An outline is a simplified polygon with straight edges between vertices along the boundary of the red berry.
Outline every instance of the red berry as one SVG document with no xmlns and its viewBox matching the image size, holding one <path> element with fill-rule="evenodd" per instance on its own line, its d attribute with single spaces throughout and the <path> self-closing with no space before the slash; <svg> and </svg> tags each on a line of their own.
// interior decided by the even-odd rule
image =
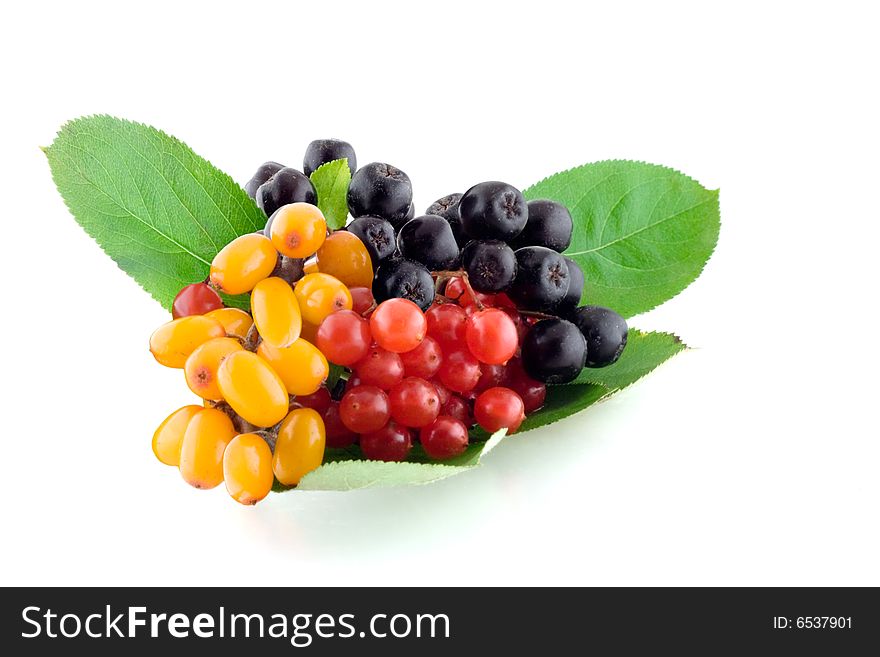
<svg viewBox="0 0 880 657">
<path fill-rule="evenodd" d="M 518 343 L 521 345 L 524 338 L 529 329 L 529 325 L 515 308 L 504 307 L 500 309 L 510 316 L 516 328 L 518 339 Z"/>
<path fill-rule="evenodd" d="M 468 393 L 476 386 L 481 374 L 479 361 L 468 351 L 463 349 L 457 349 L 448 352 L 444 355 L 444 359 L 438 371 L 438 377 L 443 385 L 452 391 L 460 393 Z"/>
<path fill-rule="evenodd" d="M 373 346 L 364 358 L 356 363 L 353 368 L 362 384 L 376 386 L 384 390 L 389 390 L 404 378 L 404 367 L 400 355 L 375 346 Z"/>
<path fill-rule="evenodd" d="M 326 387 L 322 386 L 315 392 L 309 395 L 299 395 L 295 397 L 295 402 L 301 407 L 313 409 L 323 416 L 331 404 L 331 396 L 329 391 Z"/>
<path fill-rule="evenodd" d="M 193 315 L 202 315 L 223 307 L 223 302 L 215 290 L 205 283 L 195 283 L 183 287 L 174 298 L 172 306 L 172 317 L 176 319 L 181 317 Z"/>
<path fill-rule="evenodd" d="M 344 366 L 352 365 L 364 357 L 369 350 L 372 341 L 369 324 L 365 319 L 353 311 L 343 309 L 328 315 L 319 325 L 316 336 L 315 344 L 318 348 L 330 362 Z"/>
<path fill-rule="evenodd" d="M 346 381 L 343 391 L 343 394 L 363 384 L 360 378 L 356 373 L 352 373 Z"/>
<path fill-rule="evenodd" d="M 439 343 L 431 337 L 426 336 L 420 345 L 414 349 L 400 355 L 403 363 L 406 376 L 411 376 L 425 379 L 429 379 L 436 373 L 440 366 L 442 361 L 442 352 Z"/>
<path fill-rule="evenodd" d="M 444 294 L 447 298 L 458 302 L 462 301 L 464 297 L 468 295 L 467 291 L 462 278 L 458 277 L 453 277 L 448 281 L 444 290 Z"/>
<path fill-rule="evenodd" d="M 445 405 L 449 399 L 451 394 L 448 389 L 444 386 L 437 379 L 432 379 L 431 382 L 435 387 L 437 391 L 440 400 L 441 406 Z"/>
<path fill-rule="evenodd" d="M 352 299 L 352 310 L 358 314 L 363 316 L 372 308 L 375 302 L 370 288 L 364 287 L 354 287 L 349 289 Z"/>
<path fill-rule="evenodd" d="M 530 414 L 539 409 L 545 404 L 547 388 L 545 384 L 534 380 L 525 380 L 518 383 L 513 389 L 516 393 L 520 395 L 524 405 L 524 413 Z"/>
<path fill-rule="evenodd" d="M 424 379 L 413 377 L 407 377 L 388 392 L 392 419 L 403 426 L 417 428 L 427 425 L 436 419 L 440 411 L 440 399 L 435 386 Z"/>
<path fill-rule="evenodd" d="M 474 406 L 474 414 L 478 424 L 488 432 L 492 433 L 506 427 L 509 433 L 515 432 L 525 418 L 523 401 L 516 392 L 508 388 L 496 387 L 485 391 L 476 398 Z"/>
<path fill-rule="evenodd" d="M 393 461 L 402 461 L 407 457 L 412 446 L 412 439 L 411 432 L 406 428 L 399 425 L 392 420 L 376 431 L 361 435 L 359 441 L 364 457 L 370 460 Z"/>
<path fill-rule="evenodd" d="M 385 425 L 390 417 L 390 407 L 388 397 L 382 390 L 377 387 L 368 385 L 360 385 L 344 394 L 340 403 L 339 410 L 340 418 L 347 428 L 357 433 L 368 433 L 376 431 Z"/>
<path fill-rule="evenodd" d="M 423 340 L 427 332 L 427 322 L 423 312 L 417 305 L 408 299 L 394 298 L 382 302 L 370 316 L 370 326 L 373 337 L 379 346 L 389 351 L 397 353 L 404 353 L 416 348 Z"/>
<path fill-rule="evenodd" d="M 501 385 L 515 391 L 523 400 L 525 413 L 529 414 L 543 406 L 546 398 L 546 385 L 529 377 L 523 369 L 521 359 L 517 358 L 511 360 L 507 365 Z"/>
<path fill-rule="evenodd" d="M 515 313 L 517 309 L 515 304 L 506 293 L 501 292 L 494 295 L 494 301 L 493 306 L 502 309 L 508 309 L 513 310 Z"/>
<path fill-rule="evenodd" d="M 447 303 L 433 306 L 425 313 L 428 326 L 428 334 L 432 337 L 445 349 L 451 346 L 458 347 L 464 343 L 467 317 L 465 311 L 457 305 Z"/>
<path fill-rule="evenodd" d="M 339 413 L 340 403 L 336 401 L 332 401 L 323 415 L 326 438 L 326 446 L 333 448 L 342 448 L 353 445 L 358 435 L 346 427 L 342 421 Z"/>
<path fill-rule="evenodd" d="M 480 368 L 481 370 L 481 375 L 476 385 L 472 391 L 478 394 L 490 388 L 499 386 L 504 378 L 506 366 L 498 364 L 482 364 Z"/>
<path fill-rule="evenodd" d="M 421 430 L 419 439 L 426 454 L 435 459 L 447 459 L 459 455 L 468 447 L 468 430 L 464 423 L 452 417 L 443 415 L 438 417 L 435 421 Z"/>
<path fill-rule="evenodd" d="M 508 362 L 501 385 L 511 389 L 522 398 L 524 410 L 527 415 L 536 411 L 544 405 L 544 401 L 547 397 L 547 386 L 529 376 L 525 371 L 519 358 L 515 358 Z"/>
<path fill-rule="evenodd" d="M 441 407 L 441 414 L 452 417 L 459 420 L 468 427 L 472 426 L 474 423 L 471 413 L 470 407 L 467 401 L 458 395 L 450 395 L 447 401 Z"/>
<path fill-rule="evenodd" d="M 468 318 L 466 326 L 466 341 L 469 349 L 474 356 L 483 363 L 494 364 L 502 364 L 507 362 L 516 352 L 518 345 L 518 337 L 515 324 L 509 315 L 503 311 L 496 308 L 487 308 L 473 314 Z"/>
</svg>

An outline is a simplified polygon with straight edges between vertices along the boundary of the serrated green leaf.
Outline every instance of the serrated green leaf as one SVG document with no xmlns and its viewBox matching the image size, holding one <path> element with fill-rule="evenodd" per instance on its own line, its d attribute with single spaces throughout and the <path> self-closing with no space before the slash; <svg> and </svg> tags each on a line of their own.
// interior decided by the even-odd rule
<svg viewBox="0 0 880 657">
<path fill-rule="evenodd" d="M 586 383 L 566 385 L 548 386 L 545 404 L 540 410 L 529 415 L 518 430 L 517 435 L 558 421 L 583 410 L 604 398 L 615 391 L 600 385 Z"/>
<path fill-rule="evenodd" d="M 675 296 L 697 278 L 715 247 L 720 227 L 718 191 L 706 189 L 692 179 L 670 168 L 635 161 L 604 161 L 584 165 L 549 177 L 523 191 L 527 199 L 549 198 L 564 204 L 571 211 L 574 221 L 573 240 L 566 254 L 582 266 L 586 281 L 582 302 L 609 307 L 628 317 L 647 311 Z"/>
<path fill-rule="evenodd" d="M 348 213 L 347 198 L 348 187 L 351 180 L 351 173 L 346 157 L 323 164 L 311 174 L 310 178 L 317 191 L 318 199 L 318 205 L 325 217 L 328 226 L 332 231 L 345 227 Z"/>
<path fill-rule="evenodd" d="M 213 256 L 226 244 L 239 235 L 262 229 L 266 216 L 230 177 L 196 154 L 179 140 L 149 126 L 103 115 L 76 119 L 64 125 L 46 153 L 56 186 L 76 220 L 113 260 L 159 302 L 169 309 L 175 295 L 184 285 L 206 279 Z M 246 299 L 232 298 L 230 304 L 246 307 Z"/>
<path fill-rule="evenodd" d="M 585 368 L 573 383 L 575 384 L 590 383 L 601 385 L 611 390 L 618 390 L 633 383 L 676 354 L 688 348 L 678 337 L 670 333 L 652 332 L 642 332 L 635 329 L 630 329 L 626 346 L 619 360 L 613 365 L 602 368 Z"/>
<path fill-rule="evenodd" d="M 327 463 L 304 476 L 296 490 L 329 490 L 340 491 L 370 488 L 380 488 L 431 483 L 469 470 L 479 466 L 483 456 L 497 446 L 505 435 L 507 430 L 498 431 L 487 441 L 470 446 L 467 452 L 453 460 L 442 463 L 425 463 L 413 462 L 391 463 L 379 461 L 353 460 L 339 460 Z"/>
</svg>

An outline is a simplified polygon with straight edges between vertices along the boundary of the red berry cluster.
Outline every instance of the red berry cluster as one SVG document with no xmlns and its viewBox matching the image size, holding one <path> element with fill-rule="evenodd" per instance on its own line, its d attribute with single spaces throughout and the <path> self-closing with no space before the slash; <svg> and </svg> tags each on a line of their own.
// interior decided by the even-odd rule
<svg viewBox="0 0 880 657">
<path fill-rule="evenodd" d="M 519 346 L 531 320 L 521 315 L 506 294 L 490 295 L 474 292 L 463 277 L 452 277 L 446 282 L 445 295 L 437 297 L 426 313 L 408 299 L 392 298 L 376 306 L 370 299 L 356 305 L 356 310 L 341 310 L 330 315 L 319 325 L 314 343 L 330 361 L 351 370 L 335 401 L 325 386 L 312 395 L 296 397 L 296 404 L 317 410 L 325 420 L 327 447 L 343 448 L 358 443 L 366 459 L 394 461 L 405 460 L 417 439 L 428 457 L 445 460 L 461 454 L 468 445 L 469 429 L 476 424 L 491 433 L 502 428 L 515 432 L 527 415 L 544 405 L 546 385 L 527 377 L 519 358 Z"/>
</svg>

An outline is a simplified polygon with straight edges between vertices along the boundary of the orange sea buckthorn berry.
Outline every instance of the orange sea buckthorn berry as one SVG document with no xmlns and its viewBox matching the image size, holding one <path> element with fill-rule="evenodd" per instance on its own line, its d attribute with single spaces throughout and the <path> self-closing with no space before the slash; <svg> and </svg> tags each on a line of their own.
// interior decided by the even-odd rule
<svg viewBox="0 0 880 657">
<path fill-rule="evenodd" d="M 205 408 L 196 413 L 187 426 L 181 446 L 179 469 L 184 481 L 197 488 L 204 489 L 214 488 L 223 481 L 223 455 L 227 446 L 236 434 L 232 421 L 227 414 L 220 410 L 212 408 Z"/>
<path fill-rule="evenodd" d="M 257 354 L 266 361 L 282 380 L 288 393 L 294 395 L 308 395 L 316 392 L 326 380 L 329 374 L 329 366 L 326 357 L 311 343 L 301 337 L 288 347 L 284 348 L 276 348 L 263 341 L 258 347 Z"/>
<path fill-rule="evenodd" d="M 184 369 L 186 382 L 191 391 L 204 399 L 217 401 L 222 399 L 222 394 L 217 383 L 217 372 L 220 365 L 226 357 L 235 352 L 243 350 L 241 343 L 235 338 L 224 337 L 212 339 L 198 347 L 187 359 Z"/>
<path fill-rule="evenodd" d="M 336 231 L 329 235 L 317 253 L 317 261 L 321 272 L 332 275 L 349 287 L 368 287 L 372 285 L 373 277 L 373 266 L 369 253 L 361 240 L 351 233 L 346 231 Z"/>
<path fill-rule="evenodd" d="M 320 466 L 323 460 L 326 439 L 324 423 L 317 411 L 309 408 L 300 408 L 292 411 L 286 416 L 279 428 L 273 460 L 273 468 L 275 476 L 282 484 L 290 486 L 297 485 L 304 475 Z"/>
<path fill-rule="evenodd" d="M 305 262 L 303 270 L 304 275 L 315 273 L 319 273 L 319 268 L 318 264 L 317 259 L 313 258 Z"/>
<path fill-rule="evenodd" d="M 283 382 L 267 362 L 252 352 L 238 351 L 226 357 L 218 369 L 217 381 L 224 400 L 245 420 L 259 427 L 270 427 L 284 418 L 288 408 L 289 398 Z"/>
<path fill-rule="evenodd" d="M 215 319 L 223 325 L 227 335 L 244 339 L 253 324 L 253 320 L 249 313 L 241 309 L 228 307 L 230 308 L 223 308 L 209 312 L 205 316 Z"/>
<path fill-rule="evenodd" d="M 293 258 L 306 258 L 316 253 L 325 240 L 327 232 L 327 225 L 322 212 L 318 207 L 308 203 L 298 202 L 283 206 L 274 212 L 269 222 L 269 235 L 273 244 L 280 254 Z"/>
<path fill-rule="evenodd" d="M 302 318 L 298 301 L 291 285 L 279 277 L 269 277 L 258 283 L 251 292 L 251 307 L 252 315 L 258 331 L 264 342 L 279 348 L 287 347 L 299 338 L 302 326 Z"/>
<path fill-rule="evenodd" d="M 305 276 L 297 282 L 294 289 L 304 321 L 317 326 L 321 323 L 326 316 L 338 310 L 352 308 L 352 297 L 346 286 L 336 278 L 324 273 L 314 273 Z"/>
<path fill-rule="evenodd" d="M 223 458 L 223 471 L 224 481 L 229 495 L 239 503 L 247 505 L 255 504 L 267 496 L 274 482 L 272 451 L 264 438 L 258 434 L 248 433 L 235 436 L 226 448 Z"/>
<path fill-rule="evenodd" d="M 152 444 L 152 450 L 159 461 L 170 466 L 179 466 L 181 446 L 186 429 L 191 419 L 204 408 L 194 405 L 187 405 L 173 412 L 162 422 L 153 435 Z"/>
<path fill-rule="evenodd" d="M 229 294 L 240 294 L 251 291 L 257 283 L 271 275 L 277 263 L 278 255 L 270 239 L 261 234 L 252 233 L 238 237 L 228 244 L 215 256 L 210 269 L 210 281 L 216 287 Z"/>
<path fill-rule="evenodd" d="M 195 349 L 209 340 L 226 336 L 226 332 L 221 323 L 215 319 L 199 315 L 192 315 L 173 320 L 159 327 L 150 337 L 150 350 L 156 360 L 164 366 L 175 368 L 183 368 L 187 359 Z"/>
</svg>

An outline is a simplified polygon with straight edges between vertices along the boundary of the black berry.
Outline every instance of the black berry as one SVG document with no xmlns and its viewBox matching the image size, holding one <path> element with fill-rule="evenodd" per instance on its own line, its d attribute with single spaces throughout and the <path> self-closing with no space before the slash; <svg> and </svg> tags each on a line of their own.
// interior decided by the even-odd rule
<svg viewBox="0 0 880 657">
<path fill-rule="evenodd" d="M 249 197 L 254 198 L 259 187 L 264 183 L 273 175 L 285 166 L 276 162 L 269 161 L 261 165 L 252 177 L 246 184 L 244 188 Z"/>
<path fill-rule="evenodd" d="M 612 364 L 618 360 L 627 343 L 628 329 L 625 319 L 617 313 L 610 309 L 598 306 L 584 306 L 576 309 L 572 315 L 572 320 L 577 326 L 585 338 L 587 347 L 586 366 L 593 368 L 604 367 Z"/>
<path fill-rule="evenodd" d="M 400 226 L 408 214 L 412 201 L 412 187 L 410 179 L 403 171 L 389 164 L 375 162 L 366 165 L 355 172 L 349 187 L 347 198 L 349 210 L 353 217 L 368 215 L 379 216 L 389 221 L 396 226 Z"/>
<path fill-rule="evenodd" d="M 457 265 L 459 257 L 459 249 L 449 224 L 444 218 L 434 215 L 425 215 L 413 219 L 402 226 L 397 237 L 398 247 L 402 256 L 423 264 L 430 270 L 444 270 L 451 269 Z"/>
<path fill-rule="evenodd" d="M 507 293 L 520 309 L 548 312 L 552 311 L 567 294 L 569 285 L 569 275 L 568 266 L 563 256 L 547 247 L 534 246 L 519 248 L 515 253 L 517 264 L 516 276 Z"/>
<path fill-rule="evenodd" d="M 460 200 L 459 207 L 463 231 L 471 239 L 497 239 L 509 241 L 518 236 L 526 224 L 528 217 L 528 210 L 526 202 L 521 192 L 512 186 L 503 182 L 491 181 L 477 184 L 464 193 Z"/>
<path fill-rule="evenodd" d="M 347 230 L 356 236 L 363 242 L 369 253 L 375 268 L 379 263 L 392 255 L 396 249 L 396 240 L 394 228 L 387 220 L 373 216 L 362 216 L 355 219 L 347 226 Z"/>
<path fill-rule="evenodd" d="M 425 214 L 441 216 L 445 218 L 449 223 L 451 227 L 457 243 L 463 248 L 470 239 L 464 233 L 461 224 L 461 218 L 459 204 L 462 197 L 462 193 L 453 193 L 439 199 L 430 205 Z"/>
<path fill-rule="evenodd" d="M 555 309 L 556 314 L 563 316 L 567 316 L 574 311 L 580 302 L 584 291 L 585 280 L 583 272 L 579 265 L 572 259 L 563 256 L 568 268 L 569 280 L 569 284 L 567 292 Z"/>
<path fill-rule="evenodd" d="M 504 242 L 497 240 L 478 241 L 474 239 L 461 251 L 461 262 L 463 269 L 467 272 L 469 281 L 474 289 L 480 292 L 490 293 L 505 290 L 514 280 L 517 269 L 517 261 L 513 250 Z"/>
<path fill-rule="evenodd" d="M 285 205 L 297 202 L 303 202 L 317 205 L 317 193 L 309 178 L 299 171 L 288 166 L 277 171 L 264 183 L 257 189 L 255 200 L 257 204 L 269 217 L 279 208 Z"/>
<path fill-rule="evenodd" d="M 430 307 L 434 299 L 435 291 L 433 279 L 429 270 L 419 263 L 401 258 L 388 259 L 380 265 L 376 273 L 372 288 L 374 298 L 378 304 L 390 298 L 405 298 L 411 300 L 424 311 Z"/>
<path fill-rule="evenodd" d="M 528 220 L 523 230 L 511 244 L 516 248 L 527 246 L 543 246 L 561 253 L 571 244 L 573 225 L 572 216 L 564 205 L 550 200 L 541 199 L 528 202 Z"/>
<path fill-rule="evenodd" d="M 323 164 L 346 157 L 352 176 L 357 169 L 356 156 L 352 145 L 345 141 L 334 139 L 320 139 L 311 142 L 307 147 L 303 163 L 303 171 L 306 176 L 310 175 Z"/>
<path fill-rule="evenodd" d="M 584 367 L 586 356 L 586 342 L 580 330 L 571 322 L 561 319 L 546 319 L 538 322 L 530 328 L 523 341 L 522 348 L 522 364 L 527 374 L 532 378 L 545 383 L 558 384 L 570 382 L 575 379 Z"/>
</svg>

